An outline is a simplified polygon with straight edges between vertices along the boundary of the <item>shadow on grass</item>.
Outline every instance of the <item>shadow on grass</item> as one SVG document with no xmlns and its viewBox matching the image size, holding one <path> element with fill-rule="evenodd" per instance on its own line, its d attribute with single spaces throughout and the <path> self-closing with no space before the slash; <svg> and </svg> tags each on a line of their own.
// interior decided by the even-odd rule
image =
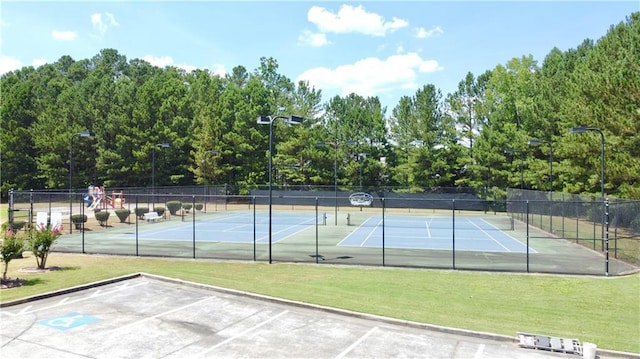
<svg viewBox="0 0 640 359">
<path fill-rule="evenodd" d="M 81 267 L 79 266 L 63 266 L 61 267 L 57 267 L 58 269 L 56 270 L 60 271 L 77 270 L 81 269 Z"/>
<path fill-rule="evenodd" d="M 33 286 L 43 284 L 47 282 L 47 281 L 41 278 L 34 278 L 32 279 L 27 279 L 20 285 L 23 286 Z"/>
</svg>

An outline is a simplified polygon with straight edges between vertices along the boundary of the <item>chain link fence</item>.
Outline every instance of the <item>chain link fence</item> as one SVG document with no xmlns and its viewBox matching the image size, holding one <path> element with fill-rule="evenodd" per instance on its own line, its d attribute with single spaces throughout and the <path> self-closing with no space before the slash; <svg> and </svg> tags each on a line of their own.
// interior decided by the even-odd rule
<svg viewBox="0 0 640 359">
<path fill-rule="evenodd" d="M 543 230 L 555 236 L 574 242 L 598 252 L 605 253 L 605 246 L 607 238 L 612 245 L 612 257 L 640 266 L 640 200 L 626 200 L 614 198 L 602 198 L 590 196 L 515 189 L 507 189 L 507 210 L 512 217 L 522 220 L 526 214 L 525 205 L 529 203 L 529 213 L 532 217 L 531 222 L 534 226 Z"/>
<path fill-rule="evenodd" d="M 87 193 L 44 191 L 11 191 L 9 201 L 9 225 L 28 231 L 35 227 L 35 219 L 62 212 L 64 231 L 52 250 L 59 252 L 259 261 L 496 271 L 602 275 L 621 275 L 638 270 L 638 201 L 616 201 L 609 203 L 580 198 L 549 197 L 549 193 L 510 193 L 506 201 L 485 200 L 468 191 L 426 191 L 422 193 L 370 192 L 354 192 L 330 187 L 305 190 L 292 190 L 255 188 L 247 195 L 232 195 L 226 186 L 195 186 L 148 189 L 113 189 L 94 194 L 93 198 Z"/>
</svg>

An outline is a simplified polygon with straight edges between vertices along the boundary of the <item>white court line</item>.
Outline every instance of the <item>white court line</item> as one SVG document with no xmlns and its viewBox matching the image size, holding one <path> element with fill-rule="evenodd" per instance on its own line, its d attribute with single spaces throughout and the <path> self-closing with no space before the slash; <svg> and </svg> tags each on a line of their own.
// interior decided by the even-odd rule
<svg viewBox="0 0 640 359">
<path fill-rule="evenodd" d="M 62 299 L 55 304 L 49 306 L 39 307 L 31 311 L 25 309 L 31 309 L 31 305 L 15 314 L 9 312 L 1 311 L 1 313 L 8 314 L 13 316 L 33 313 L 57 307 L 63 305 L 75 303 L 91 299 L 100 296 L 108 295 L 122 290 L 148 284 L 148 282 L 143 282 L 133 285 L 124 284 L 119 286 L 112 290 L 101 292 L 101 288 L 96 291 L 101 294 L 95 296 L 95 293 L 85 295 L 81 297 L 74 300 L 68 300 L 68 297 Z"/>
<path fill-rule="evenodd" d="M 484 219 L 482 218 L 479 219 L 495 229 L 499 230 L 503 234 L 508 237 L 512 239 L 513 241 L 522 246 L 523 246 L 526 250 L 527 246 L 526 244 L 521 242 L 514 237 L 510 235 L 504 231 L 500 229 L 496 226 L 490 223 Z M 534 253 L 538 253 L 533 248 L 529 247 L 530 252 Z"/>
<path fill-rule="evenodd" d="M 289 231 L 292 227 L 301 226 L 305 226 L 299 230 L 281 238 L 273 241 L 273 243 L 277 243 L 278 242 L 289 238 L 309 229 L 309 225 L 307 224 L 293 224 L 295 225 L 290 225 L 287 227 L 279 231 L 273 232 L 272 231 L 272 236 L 284 232 Z M 263 236 L 256 238 L 256 242 L 260 242 L 268 239 L 268 234 Z"/>
<path fill-rule="evenodd" d="M 235 232 L 236 230 L 241 228 L 251 226 L 248 224 L 239 224 L 239 225 L 228 227 L 222 230 L 222 232 Z M 220 232 L 217 230 L 207 230 L 205 231 L 212 232 Z M 200 231 L 202 231 L 201 229 Z"/>
<path fill-rule="evenodd" d="M 366 223 L 373 219 L 370 217 L 360 225 L 357 227 L 335 246 L 339 246 L 351 236 L 365 226 Z"/>
<path fill-rule="evenodd" d="M 376 230 L 381 226 L 382 220 L 379 220 L 379 221 L 372 229 L 359 246 L 360 247 L 361 247 L 365 246 L 366 242 L 371 238 Z"/>
<path fill-rule="evenodd" d="M 193 303 L 189 304 L 160 313 L 157 314 L 119 327 L 109 331 L 105 333 L 100 333 L 100 336 L 104 336 L 109 335 L 114 332 L 140 324 L 159 317 L 179 311 L 196 305 L 199 305 L 204 302 L 210 300 L 214 298 L 213 296 L 209 297 L 206 297 L 200 300 Z"/>
<path fill-rule="evenodd" d="M 341 358 L 348 354 L 350 352 L 363 341 L 368 337 L 375 331 L 379 328 L 377 327 L 373 327 L 366 333 L 355 342 L 337 356 L 335 357 L 336 359 Z"/>
<path fill-rule="evenodd" d="M 299 230 L 289 235 L 282 238 L 278 239 L 272 242 L 276 243 L 289 238 L 309 229 L 309 225 L 307 224 L 303 225 L 299 224 L 294 226 L 304 226 L 304 228 L 302 228 Z M 280 231 L 276 231 L 275 234 L 282 233 L 280 232 L 285 232 L 291 228 L 289 227 L 286 228 Z"/>
<path fill-rule="evenodd" d="M 264 325 L 265 325 L 290 311 L 286 310 L 274 316 L 273 316 L 262 322 L 254 326 L 249 328 L 242 332 L 238 334 L 228 338 L 221 342 L 199 353 L 198 356 L 201 356 L 208 353 L 213 350 L 221 346 L 254 330 Z"/>
<path fill-rule="evenodd" d="M 425 223 L 427 231 L 427 238 L 432 238 L 432 236 L 430 230 L 430 224 L 433 219 L 433 217 L 432 217 L 428 220 L 430 221 L 425 221 Z"/>
<path fill-rule="evenodd" d="M 480 344 L 474 356 L 474 359 L 478 359 L 482 358 L 482 356 L 485 346 L 485 344 Z"/>
<path fill-rule="evenodd" d="M 497 240 L 487 232 L 479 226 L 474 222 L 469 219 L 467 221 L 476 227 L 483 233 L 496 243 L 501 247 L 505 249 L 508 252 L 512 252 L 509 249 Z"/>
</svg>

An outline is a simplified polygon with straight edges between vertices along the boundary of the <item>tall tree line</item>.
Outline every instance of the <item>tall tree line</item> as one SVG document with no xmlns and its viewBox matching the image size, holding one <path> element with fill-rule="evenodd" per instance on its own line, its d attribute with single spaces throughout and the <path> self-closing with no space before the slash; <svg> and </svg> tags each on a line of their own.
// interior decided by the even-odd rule
<svg viewBox="0 0 640 359">
<path fill-rule="evenodd" d="M 632 13 L 625 21 L 611 27 L 606 35 L 596 41 L 588 39 L 569 51 L 551 49 L 541 65 L 531 56 L 517 57 L 479 75 L 468 73 L 453 93 L 444 95 L 434 86 L 426 83 L 411 96 L 404 96 L 388 113 L 377 97 L 336 96 L 323 103 L 322 93 L 305 82 L 295 83 L 280 73 L 277 59 L 261 57 L 259 67 L 251 71 L 240 65 L 223 77 L 204 70 L 186 71 L 173 67 L 159 68 L 139 59 L 129 60 L 115 49 L 105 49 L 90 59 L 75 60 L 68 56 L 37 68 L 28 67 L 3 75 L 0 81 L 1 96 L 0 113 L 1 188 L 4 198 L 8 189 L 68 189 L 70 164 L 73 160 L 73 188 L 80 188 L 92 183 L 112 187 L 151 186 L 153 171 L 156 185 L 227 184 L 235 193 L 245 193 L 248 187 L 268 183 L 269 127 L 256 123 L 258 115 L 297 115 L 306 118 L 301 126 L 286 126 L 284 121 L 274 121 L 273 177 L 275 185 L 331 186 L 336 178 L 340 185 L 367 190 L 384 187 L 418 192 L 430 187 L 460 187 L 483 188 L 498 194 L 508 187 L 600 194 L 600 135 L 596 130 L 580 134 L 569 134 L 570 127 L 585 126 L 601 130 L 605 138 L 605 188 L 608 195 L 640 199 L 640 13 Z M 78 136 L 83 130 L 95 132 L 93 139 Z"/>
</svg>

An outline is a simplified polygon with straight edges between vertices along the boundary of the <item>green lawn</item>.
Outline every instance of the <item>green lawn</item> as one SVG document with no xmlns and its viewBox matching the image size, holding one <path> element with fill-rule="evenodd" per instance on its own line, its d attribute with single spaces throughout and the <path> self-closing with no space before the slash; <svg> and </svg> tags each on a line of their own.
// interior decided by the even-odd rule
<svg viewBox="0 0 640 359">
<path fill-rule="evenodd" d="M 640 353 L 640 275 L 607 278 L 599 277 L 564 276 L 386 268 L 352 267 L 320 265 L 278 264 L 195 260 L 78 255 L 53 253 L 46 265 L 62 267 L 62 270 L 45 273 L 29 273 L 18 271 L 22 268 L 35 266 L 35 258 L 16 259 L 10 263 L 9 276 L 28 279 L 27 285 L 19 288 L 0 290 L 0 301 L 5 302 L 15 299 L 131 273 L 144 272 L 300 301 L 413 321 L 514 336 L 519 331 L 575 338 L 597 344 L 599 348 Z"/>
</svg>

